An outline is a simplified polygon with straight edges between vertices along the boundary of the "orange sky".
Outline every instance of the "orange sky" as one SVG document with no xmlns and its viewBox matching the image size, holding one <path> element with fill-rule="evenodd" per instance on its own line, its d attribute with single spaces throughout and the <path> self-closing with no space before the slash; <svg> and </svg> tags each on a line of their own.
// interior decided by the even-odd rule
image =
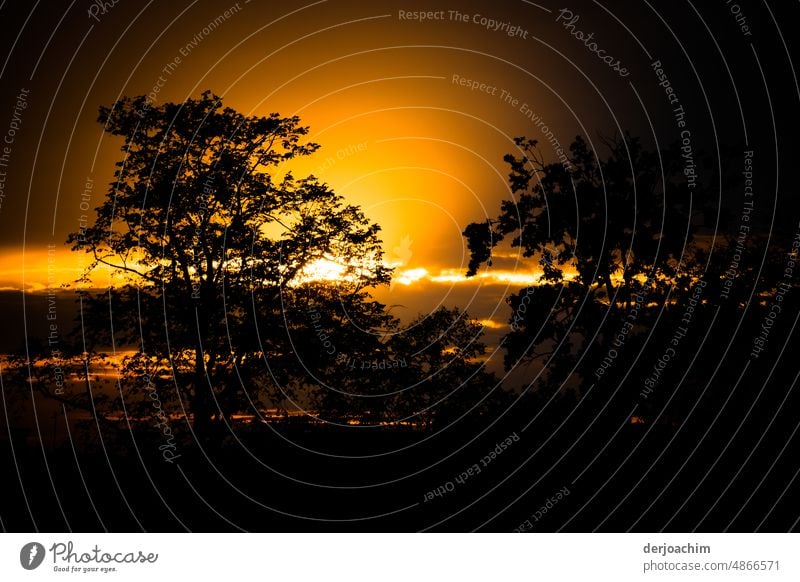
<svg viewBox="0 0 800 582">
<path fill-rule="evenodd" d="M 553 161 L 553 148 L 530 117 L 537 114 L 565 149 L 578 132 L 596 140 L 598 130 L 614 132 L 619 111 L 626 111 L 625 128 L 648 128 L 635 96 L 613 71 L 593 70 L 590 80 L 581 70 L 595 61 L 555 24 L 553 10 L 525 2 L 460 1 L 458 11 L 469 18 L 420 22 L 401 17 L 400 11 L 413 8 L 402 2 L 382 2 L 376 5 L 332 0 L 312 3 L 200 2 L 188 7 L 161 3 L 155 8 L 121 2 L 95 20 L 73 10 L 59 26 L 60 13 L 44 14 L 28 23 L 10 60 L 11 86 L 30 89 L 30 99 L 14 146 L 0 218 L 0 289 L 43 289 L 50 278 L 60 283 L 75 280 L 86 260 L 62 247 L 68 232 L 76 230 L 83 214 L 81 203 L 87 179 L 92 180 L 91 206 L 99 204 L 111 181 L 121 142 L 102 133 L 96 110 L 122 96 L 145 94 L 157 88 L 156 103 L 182 100 L 209 88 L 224 97 L 225 104 L 252 115 L 298 115 L 311 129 L 309 138 L 323 146 L 317 153 L 292 165 L 296 176 L 313 173 L 382 226 L 386 260 L 397 267 L 395 287 L 406 284 L 444 298 L 453 285 L 519 287 L 535 279 L 535 267 L 508 258 L 494 265 L 490 274 L 466 284 L 463 278 L 468 258 L 462 231 L 467 224 L 498 214 L 500 201 L 510 197 L 503 155 L 514 150 L 513 138 L 522 134 L 542 140 L 543 155 Z M 601 37 L 610 54 L 629 54 L 628 69 L 644 78 L 649 73 L 634 41 L 612 26 Z M 479 24 L 482 16 L 521 27 L 528 34 L 512 37 Z M 608 22 L 608 15 L 590 1 L 581 8 L 584 21 Z M 640 95 L 659 97 L 657 85 L 641 82 Z M 47 244 L 58 247 L 48 271 Z M 52 46 L 43 33 L 57 28 Z"/>
</svg>

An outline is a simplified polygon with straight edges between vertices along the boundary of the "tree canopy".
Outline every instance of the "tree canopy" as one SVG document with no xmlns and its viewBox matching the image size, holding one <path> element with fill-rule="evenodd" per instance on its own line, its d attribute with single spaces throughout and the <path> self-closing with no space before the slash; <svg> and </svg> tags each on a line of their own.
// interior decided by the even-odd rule
<svg viewBox="0 0 800 582">
<path fill-rule="evenodd" d="M 504 156 L 510 168 L 509 181 L 512 198 L 502 202 L 498 217 L 469 225 L 464 232 L 471 254 L 467 276 L 475 275 L 480 267 L 489 268 L 493 249 L 504 242 L 538 261 L 542 274 L 540 283 L 509 297 L 511 331 L 505 339 L 507 369 L 523 361 L 548 362 L 548 377 L 560 384 L 577 365 L 578 377 L 588 378 L 611 347 L 617 330 L 623 327 L 633 335 L 646 331 L 659 311 L 642 308 L 650 304 L 668 304 L 689 293 L 704 268 L 700 258 L 703 252 L 696 238 L 696 218 L 705 208 L 692 200 L 692 190 L 683 173 L 678 148 L 660 152 L 647 150 L 639 139 L 628 134 L 601 140 L 606 156 L 592 150 L 580 135 L 570 146 L 569 164 L 545 163 L 534 139 L 516 138 L 518 153 Z"/>
<path fill-rule="evenodd" d="M 126 98 L 100 110 L 99 121 L 110 135 L 122 137 L 122 156 L 94 224 L 70 235 L 72 249 L 88 253 L 93 258 L 85 277 L 98 267 L 109 268 L 125 281 L 97 295 L 84 297 L 84 326 L 92 347 L 118 345 L 137 347 L 123 362 L 120 398 L 143 397 L 155 390 L 170 413 L 193 418 L 193 430 L 202 436 L 244 411 L 257 415 L 266 405 L 302 407 L 326 422 L 343 423 L 357 417 L 366 422 L 409 421 L 428 425 L 483 401 L 494 382 L 474 361 L 483 350 L 480 328 L 461 311 L 442 309 L 405 327 L 371 296 L 369 290 L 390 280 L 391 270 L 383 263 L 379 226 L 313 176 L 296 179 L 288 168 L 293 159 L 313 153 L 319 145 L 305 141 L 308 131 L 297 117 L 247 116 L 223 105 L 219 97 L 207 91 L 198 99 L 146 108 L 146 97 Z M 444 400 L 463 386 L 475 396 L 462 407 Z M 333 282 L 320 275 L 320 266 L 335 264 L 338 274 Z"/>
</svg>

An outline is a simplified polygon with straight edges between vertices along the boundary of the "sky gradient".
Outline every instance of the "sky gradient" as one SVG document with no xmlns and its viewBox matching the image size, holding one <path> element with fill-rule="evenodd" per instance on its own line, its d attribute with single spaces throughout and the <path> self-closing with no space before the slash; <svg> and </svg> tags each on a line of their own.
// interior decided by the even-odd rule
<svg viewBox="0 0 800 582">
<path fill-rule="evenodd" d="M 753 61 L 746 44 L 756 34 L 716 8 L 658 6 L 633 1 L 610 7 L 593 2 L 573 2 L 569 9 L 529 2 L 462 2 L 458 6 L 385 2 L 367 5 L 334 1 L 269 3 L 256 2 L 120 3 L 105 9 L 90 3 L 81 8 L 59 1 L 31 12 L 19 3 L 2 7 L 4 19 L 17 22 L 18 37 L 7 36 L 0 109 L 15 127 L 7 162 L 0 218 L 0 289 L 37 291 L 74 280 L 84 269 L 87 258 L 66 249 L 65 237 L 87 222 L 111 185 L 122 141 L 106 135 L 96 121 L 98 108 L 124 96 L 149 95 L 152 103 L 178 102 L 211 88 L 227 105 L 249 115 L 298 115 L 310 129 L 309 139 L 322 145 L 317 153 L 281 169 L 302 176 L 314 173 L 381 225 L 387 263 L 396 267 L 396 283 L 378 294 L 389 301 L 402 289 L 409 316 L 456 297 L 470 297 L 482 286 L 492 287 L 476 317 L 487 320 L 505 292 L 536 280 L 537 267 L 506 247 L 480 279 L 465 280 L 467 250 L 461 233 L 467 224 L 497 215 L 500 201 L 510 198 L 504 154 L 515 151 L 514 136 L 538 138 L 545 161 L 555 161 L 579 133 L 601 152 L 602 138 L 628 129 L 647 143 L 667 144 L 681 136 L 671 113 L 673 94 L 685 109 L 695 151 L 724 142 L 739 143 L 769 128 L 746 126 L 740 113 L 753 105 L 736 91 L 739 58 Z M 655 61 L 669 74 L 670 95 L 655 71 Z M 694 45 L 691 60 L 683 43 L 688 37 Z M 674 19 L 681 18 L 681 37 L 675 36 Z M 94 282 L 101 287 L 109 283 L 99 272 Z M 409 297 L 412 288 L 418 292 L 419 305 Z"/>
</svg>

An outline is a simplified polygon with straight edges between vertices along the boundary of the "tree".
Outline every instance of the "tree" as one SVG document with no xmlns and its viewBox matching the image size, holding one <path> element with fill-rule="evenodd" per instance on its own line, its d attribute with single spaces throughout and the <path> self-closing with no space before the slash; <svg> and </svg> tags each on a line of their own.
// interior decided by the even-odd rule
<svg viewBox="0 0 800 582">
<path fill-rule="evenodd" d="M 534 139 L 516 138 L 519 156 L 508 154 L 504 159 L 510 166 L 509 184 L 515 199 L 503 201 L 498 218 L 469 225 L 464 232 L 471 254 L 467 276 L 475 275 L 482 265 L 491 266 L 492 249 L 511 236 L 510 245 L 521 249 L 523 256 L 537 258 L 543 275 L 540 283 L 509 297 L 511 331 L 506 338 L 506 367 L 510 369 L 522 361 L 548 363 L 548 377 L 554 384 L 562 382 L 580 357 L 578 375 L 586 378 L 606 354 L 625 319 L 632 321 L 631 336 L 644 332 L 658 310 L 644 308 L 651 304 L 673 306 L 678 298 L 688 295 L 702 268 L 696 259 L 700 251 L 694 237 L 696 215 L 704 209 L 692 205 L 692 187 L 684 175 L 678 148 L 659 153 L 646 150 L 638 139 L 627 134 L 611 139 L 601 139 L 609 154 L 602 160 L 579 135 L 571 145 L 569 164 L 545 163 Z M 591 353 L 583 353 L 591 345 Z"/>
<path fill-rule="evenodd" d="M 482 359 L 486 346 L 482 342 L 483 328 L 461 309 L 441 307 L 429 314 L 421 315 L 403 326 L 397 318 L 383 317 L 382 337 L 368 343 L 353 334 L 336 330 L 336 345 L 345 347 L 336 357 L 328 360 L 329 369 L 325 377 L 335 378 L 335 385 L 316 391 L 317 406 L 333 421 L 345 422 L 348 418 L 366 424 L 385 422 L 409 424 L 423 429 L 438 429 L 469 417 L 470 421 L 488 413 L 496 412 L 507 402 L 498 378 L 484 369 Z"/>
<path fill-rule="evenodd" d="M 222 105 L 222 99 L 206 90 L 199 98 L 147 108 L 146 97 L 124 98 L 110 107 L 100 107 L 99 121 L 110 135 L 123 137 L 122 156 L 94 224 L 69 236 L 68 243 L 93 257 L 85 277 L 98 267 L 107 267 L 124 281 L 95 298 L 96 313 L 111 313 L 113 327 L 102 315 L 95 318 L 91 338 L 95 344 L 136 345 L 136 354 L 124 360 L 123 369 L 128 384 L 141 390 L 143 378 L 157 386 L 162 402 L 192 414 L 195 432 L 207 436 L 213 419 L 226 420 L 235 411 L 254 406 L 253 391 L 274 389 L 296 373 L 296 360 L 283 317 L 307 298 L 300 289 L 314 280 L 315 266 L 333 263 L 340 269 L 335 298 L 350 314 L 375 311 L 366 289 L 388 281 L 390 271 L 382 265 L 379 227 L 312 176 L 296 180 L 285 167 L 294 158 L 311 154 L 319 146 L 302 141 L 307 132 L 297 117 L 246 116 Z M 264 369 L 276 372 L 264 379 Z"/>
<path fill-rule="evenodd" d="M 473 421 L 481 415 L 492 417 L 509 405 L 508 394 L 502 389 L 500 380 L 493 374 L 484 370 L 486 346 L 482 341 L 483 329 L 481 324 L 471 319 L 466 311 L 456 308 L 441 307 L 432 313 L 414 319 L 401 334 L 394 335 L 388 343 L 395 352 L 408 355 L 408 365 L 399 371 L 405 389 L 394 394 L 388 407 L 394 417 L 400 419 L 410 418 L 436 430 L 456 422 Z"/>
</svg>

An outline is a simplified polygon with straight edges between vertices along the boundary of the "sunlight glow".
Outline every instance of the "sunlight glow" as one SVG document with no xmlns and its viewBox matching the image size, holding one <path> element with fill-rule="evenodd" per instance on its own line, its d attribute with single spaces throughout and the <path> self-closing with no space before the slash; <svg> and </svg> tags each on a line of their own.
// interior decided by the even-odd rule
<svg viewBox="0 0 800 582">
<path fill-rule="evenodd" d="M 297 278 L 299 283 L 319 281 L 337 281 L 342 280 L 348 268 L 344 265 L 328 259 L 319 259 L 306 266 Z"/>
<path fill-rule="evenodd" d="M 328 256 L 315 260 L 306 265 L 290 282 L 291 287 L 311 282 L 348 283 L 364 282 L 372 279 L 380 267 L 392 267 L 384 261 L 380 261 L 374 257 L 363 257 L 348 261 Z"/>
<path fill-rule="evenodd" d="M 397 283 L 408 286 L 424 278 L 428 277 L 428 271 L 424 268 L 415 268 L 399 272 L 396 276 L 393 277 L 393 283 Z"/>
<path fill-rule="evenodd" d="M 485 271 L 477 274 L 474 278 L 485 284 L 503 284 L 510 283 L 518 285 L 533 285 L 537 283 L 541 276 L 540 274 L 522 273 L 511 271 L 501 271 Z M 430 277 L 430 280 L 437 283 L 464 283 L 469 281 L 462 270 L 452 269 L 443 269 L 439 275 Z"/>
<path fill-rule="evenodd" d="M 40 292 L 67 284 L 74 288 L 87 287 L 102 288 L 123 286 L 129 279 L 124 272 L 101 265 L 92 273 L 88 282 L 79 284 L 74 283 L 88 264 L 89 258 L 84 253 L 73 253 L 65 247 L 60 247 L 55 257 L 44 252 L 26 251 L 24 258 L 21 252 L 0 254 L 0 290 L 20 290 L 24 265 L 24 287 L 26 291 Z M 438 268 L 418 266 L 409 268 L 405 261 L 409 258 L 393 256 L 387 260 L 384 256 L 379 265 L 393 270 L 391 286 L 400 285 L 407 287 L 431 284 L 437 285 L 496 286 L 526 287 L 540 284 L 542 273 L 535 265 L 519 265 L 511 269 L 488 269 L 468 278 L 463 267 Z M 360 259 L 351 263 L 329 256 L 312 261 L 293 279 L 291 286 L 311 282 L 351 283 L 370 278 L 377 264 L 377 259 Z M 577 275 L 574 271 L 564 270 L 564 280 L 573 280 Z M 229 259 L 228 266 L 235 269 L 240 263 L 235 259 Z M 136 261 L 128 261 L 127 265 L 135 268 L 139 266 Z M 194 269 L 190 268 L 190 274 L 195 275 Z M 619 284 L 620 280 L 614 279 L 615 284 Z"/>
</svg>

